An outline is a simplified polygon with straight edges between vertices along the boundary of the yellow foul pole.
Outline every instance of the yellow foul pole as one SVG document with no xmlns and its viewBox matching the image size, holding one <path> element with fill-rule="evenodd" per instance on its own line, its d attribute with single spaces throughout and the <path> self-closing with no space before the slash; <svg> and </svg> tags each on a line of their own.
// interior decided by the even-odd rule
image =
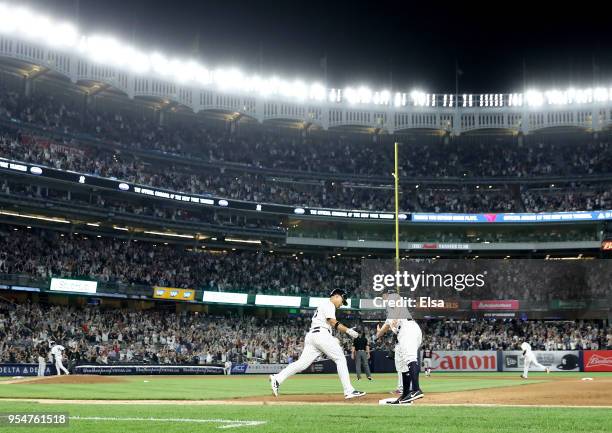
<svg viewBox="0 0 612 433">
<path fill-rule="evenodd" d="M 395 251 L 396 271 L 399 272 L 400 270 L 399 242 L 399 181 L 398 158 L 398 142 L 394 142 L 394 178 L 395 188 L 394 186 L 395 194 Z"/>
</svg>

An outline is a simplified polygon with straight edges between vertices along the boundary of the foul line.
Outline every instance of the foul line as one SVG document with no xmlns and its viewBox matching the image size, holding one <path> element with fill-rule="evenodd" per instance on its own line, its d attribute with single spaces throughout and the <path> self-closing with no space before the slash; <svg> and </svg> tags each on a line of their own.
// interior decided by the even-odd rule
<svg viewBox="0 0 612 433">
<path fill-rule="evenodd" d="M 121 422 L 126 421 L 149 422 L 172 422 L 195 423 L 217 423 L 224 424 L 218 427 L 219 429 L 240 428 L 238 427 L 256 426 L 266 424 L 266 421 L 242 420 L 209 419 L 177 418 L 154 418 L 118 417 L 90 417 L 70 416 L 69 420 L 100 421 L 119 421 Z"/>
<path fill-rule="evenodd" d="M 0 398 L 0 402 L 34 402 L 44 404 L 96 405 L 169 405 L 198 406 L 221 405 L 252 406 L 265 406 L 269 405 L 290 406 L 320 405 L 331 406 L 379 406 L 378 401 L 374 402 L 352 401 L 348 402 L 340 401 L 316 402 L 312 401 L 270 400 L 243 400 L 239 399 L 223 400 L 74 400 L 52 399 L 20 398 Z M 563 405 L 495 403 L 448 403 L 429 401 L 426 398 L 415 403 L 412 407 L 424 406 L 429 407 L 435 406 L 442 407 L 491 407 L 524 408 L 552 408 L 575 409 L 612 409 L 612 405 Z M 266 421 L 257 421 L 262 424 Z"/>
</svg>

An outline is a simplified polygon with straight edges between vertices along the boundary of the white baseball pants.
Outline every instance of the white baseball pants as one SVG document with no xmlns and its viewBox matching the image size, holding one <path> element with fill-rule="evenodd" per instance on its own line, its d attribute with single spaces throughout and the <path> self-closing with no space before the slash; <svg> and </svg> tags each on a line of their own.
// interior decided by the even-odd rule
<svg viewBox="0 0 612 433">
<path fill-rule="evenodd" d="M 61 372 L 62 370 L 65 374 L 69 374 L 68 370 L 64 367 L 62 361 L 61 357 L 57 356 L 55 356 L 55 364 L 57 375 L 61 375 Z"/>
<path fill-rule="evenodd" d="M 531 366 L 545 370 L 546 367 L 540 364 L 537 360 L 536 356 L 532 353 L 529 353 L 525 355 L 524 360 L 524 368 L 523 375 L 524 377 L 528 377 L 528 373 Z"/>
<path fill-rule="evenodd" d="M 403 324 L 398 335 L 398 342 L 395 348 L 395 362 L 396 370 L 400 373 L 408 372 L 408 364 L 411 362 L 418 362 L 418 355 L 422 340 L 422 332 L 418 324 L 413 319 Z"/>
<path fill-rule="evenodd" d="M 37 375 L 40 377 L 45 375 L 46 363 L 44 358 L 40 356 L 38 358 L 38 371 Z"/>
<path fill-rule="evenodd" d="M 324 355 L 336 363 L 338 373 L 343 389 L 345 395 L 351 394 L 354 390 L 351 383 L 347 363 L 343 351 L 337 339 L 332 336 L 331 333 L 322 329 L 318 332 L 310 332 L 305 336 L 304 349 L 299 359 L 285 367 L 282 371 L 275 375 L 275 379 L 280 384 L 293 375 L 298 373 L 304 370 L 312 364 L 319 356 Z"/>
</svg>

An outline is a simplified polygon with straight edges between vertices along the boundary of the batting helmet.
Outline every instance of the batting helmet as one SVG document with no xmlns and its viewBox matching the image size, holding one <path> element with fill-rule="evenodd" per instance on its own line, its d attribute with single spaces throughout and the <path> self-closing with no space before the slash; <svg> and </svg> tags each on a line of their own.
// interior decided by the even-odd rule
<svg viewBox="0 0 612 433">
<path fill-rule="evenodd" d="M 339 295 L 341 296 L 343 300 L 342 304 L 346 306 L 347 304 L 347 292 L 342 289 L 337 288 L 332 290 L 329 296 L 331 297 L 335 295 Z"/>
</svg>

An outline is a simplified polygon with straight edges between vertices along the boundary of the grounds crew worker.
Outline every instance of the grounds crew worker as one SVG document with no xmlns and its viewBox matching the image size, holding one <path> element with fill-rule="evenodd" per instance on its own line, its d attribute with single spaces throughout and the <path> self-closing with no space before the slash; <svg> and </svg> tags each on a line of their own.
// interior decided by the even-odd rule
<svg viewBox="0 0 612 433">
<path fill-rule="evenodd" d="M 368 341 L 362 333 L 360 336 L 354 339 L 353 344 L 352 354 L 352 358 L 355 362 L 357 380 L 360 380 L 361 377 L 362 365 L 364 369 L 366 376 L 368 380 L 372 380 L 370 369 L 369 367 L 370 349 Z"/>
</svg>

